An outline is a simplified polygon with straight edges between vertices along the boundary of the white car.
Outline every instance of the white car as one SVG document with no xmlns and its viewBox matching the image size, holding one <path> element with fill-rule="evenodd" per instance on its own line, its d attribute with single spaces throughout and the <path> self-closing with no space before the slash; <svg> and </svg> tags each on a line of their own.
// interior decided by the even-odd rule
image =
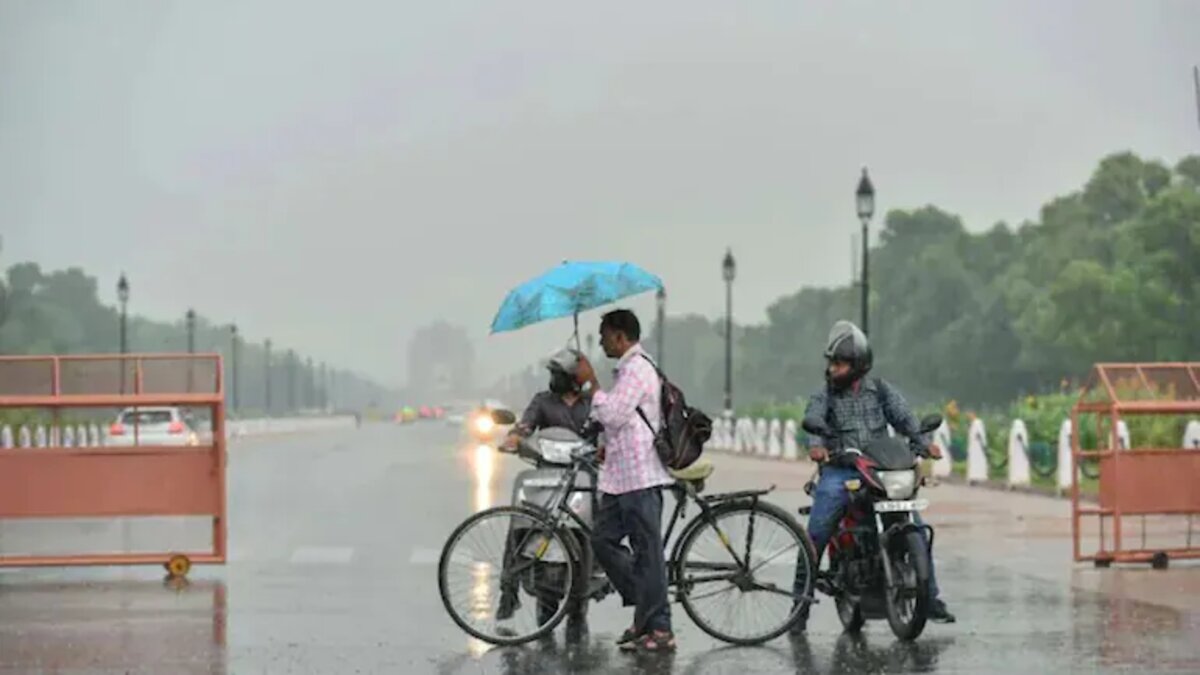
<svg viewBox="0 0 1200 675">
<path fill-rule="evenodd" d="M 198 436 L 192 425 L 190 417 L 177 407 L 141 407 L 124 409 L 109 428 L 106 445 L 119 447 L 140 446 L 193 446 L 198 444 Z"/>
</svg>

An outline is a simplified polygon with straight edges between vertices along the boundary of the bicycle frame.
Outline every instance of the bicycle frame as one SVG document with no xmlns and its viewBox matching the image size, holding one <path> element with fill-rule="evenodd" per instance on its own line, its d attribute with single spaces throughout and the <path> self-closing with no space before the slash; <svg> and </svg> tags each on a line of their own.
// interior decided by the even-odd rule
<svg viewBox="0 0 1200 675">
<path fill-rule="evenodd" d="M 689 483 L 676 483 L 667 487 L 676 496 L 676 503 L 668 526 L 663 538 L 664 554 L 669 568 L 668 586 L 677 586 L 681 581 L 675 571 L 677 557 L 669 545 L 678 522 L 685 518 L 687 502 L 692 501 L 700 510 L 700 514 L 687 523 L 681 531 L 677 547 L 688 529 L 709 523 L 717 533 L 721 543 L 734 560 L 733 571 L 725 574 L 688 579 L 690 583 L 734 580 L 742 570 L 748 569 L 749 547 L 753 540 L 754 516 L 752 511 L 747 537 L 747 549 L 745 557 L 740 556 L 733 549 L 730 539 L 721 529 L 711 514 L 715 506 L 739 500 L 750 500 L 753 505 L 759 498 L 773 490 L 774 486 L 765 490 L 751 490 L 711 495 L 707 497 L 700 497 Z M 575 487 L 576 476 L 588 465 L 586 460 L 576 459 L 569 470 L 565 472 L 551 498 L 545 505 L 524 501 L 521 505 L 546 515 L 555 530 L 561 529 L 564 519 L 571 519 L 587 537 L 591 537 L 594 530 L 567 506 L 567 499 L 572 492 L 591 492 L 595 502 L 597 490 L 580 490 Z M 532 560 L 525 564 L 516 566 L 508 573 L 514 576 L 537 562 Z M 530 531 L 514 550 L 522 551 L 534 532 Z M 727 569 L 731 566 L 712 563 L 713 569 Z M 548 546 L 548 541 L 541 549 L 540 554 L 544 554 Z"/>
</svg>

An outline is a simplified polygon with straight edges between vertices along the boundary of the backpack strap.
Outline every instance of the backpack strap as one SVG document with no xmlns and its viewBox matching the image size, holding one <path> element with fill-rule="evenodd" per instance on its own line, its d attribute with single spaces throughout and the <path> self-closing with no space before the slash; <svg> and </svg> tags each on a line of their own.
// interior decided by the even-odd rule
<svg viewBox="0 0 1200 675">
<path fill-rule="evenodd" d="M 652 433 L 657 434 L 657 432 L 651 424 L 640 406 L 636 407 L 636 411 L 648 428 Z"/>
<path fill-rule="evenodd" d="M 662 385 L 666 378 L 655 362 L 646 354 L 643 352 L 639 355 L 646 360 L 653 368 L 660 379 L 659 385 L 661 390 Z M 653 435 L 659 433 L 649 421 L 649 419 L 640 406 L 637 406 L 636 411 Z"/>
</svg>

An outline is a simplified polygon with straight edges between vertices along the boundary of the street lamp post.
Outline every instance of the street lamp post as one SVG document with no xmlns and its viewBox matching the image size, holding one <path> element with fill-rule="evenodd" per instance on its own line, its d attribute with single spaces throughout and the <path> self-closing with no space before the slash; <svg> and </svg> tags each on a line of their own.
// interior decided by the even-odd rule
<svg viewBox="0 0 1200 675">
<path fill-rule="evenodd" d="M 304 408 L 309 409 L 316 408 L 316 395 L 315 370 L 312 357 L 308 357 L 306 360 L 304 376 L 304 390 L 303 394 L 304 402 Z"/>
<path fill-rule="evenodd" d="M 733 396 L 732 339 L 733 324 L 732 319 L 732 290 L 733 282 L 736 276 L 736 261 L 728 248 L 722 264 L 723 279 L 726 285 L 726 317 L 725 336 L 726 340 L 725 367 L 725 394 L 724 407 L 726 416 L 731 417 L 733 413 Z"/>
<path fill-rule="evenodd" d="M 235 413 L 238 411 L 239 403 L 238 370 L 240 345 L 237 325 L 234 323 L 230 325 L 231 339 L 231 362 L 230 366 L 231 380 L 231 407 Z"/>
<path fill-rule="evenodd" d="M 272 358 L 271 354 L 272 346 L 272 341 L 269 337 L 264 343 L 265 353 L 264 384 L 264 412 L 269 418 L 272 413 Z"/>
<path fill-rule="evenodd" d="M 195 340 L 196 314 L 194 309 L 189 308 L 186 313 L 185 317 L 187 336 L 187 350 L 189 354 L 195 353 Z"/>
<path fill-rule="evenodd" d="M 195 336 L 196 314 L 193 308 L 189 308 L 185 314 L 185 318 L 187 338 L 187 351 L 190 356 L 195 353 Z M 190 358 L 187 363 L 187 390 L 190 394 L 193 390 L 194 374 L 193 369 L 194 363 Z"/>
<path fill-rule="evenodd" d="M 320 394 L 319 398 L 320 408 L 324 411 L 328 409 L 329 405 L 329 400 L 328 371 L 326 362 L 322 361 L 320 364 L 320 373 L 319 377 L 320 389 Z"/>
<path fill-rule="evenodd" d="M 862 266 L 861 289 L 861 328 L 864 334 L 868 334 L 869 310 L 868 306 L 869 294 L 869 249 L 868 226 L 873 216 L 875 205 L 874 201 L 875 191 L 865 166 L 856 191 L 856 211 L 862 225 Z"/>
<path fill-rule="evenodd" d="M 296 405 L 296 356 L 293 349 L 289 349 L 286 356 L 287 380 L 288 391 L 287 394 L 287 411 L 289 414 L 295 411 Z"/>
<path fill-rule="evenodd" d="M 656 307 L 657 311 L 656 320 L 656 356 L 658 363 L 660 369 L 664 369 L 665 355 L 665 317 L 666 295 L 665 289 L 659 288 L 656 295 Z"/>
<path fill-rule="evenodd" d="M 119 348 L 122 356 L 128 353 L 127 332 L 127 308 L 130 292 L 130 287 L 126 275 L 122 271 L 117 284 L 117 290 L 120 306 L 119 329 Z M 119 363 L 120 371 L 120 390 L 122 395 L 126 393 L 126 369 L 125 359 L 121 358 Z"/>
</svg>

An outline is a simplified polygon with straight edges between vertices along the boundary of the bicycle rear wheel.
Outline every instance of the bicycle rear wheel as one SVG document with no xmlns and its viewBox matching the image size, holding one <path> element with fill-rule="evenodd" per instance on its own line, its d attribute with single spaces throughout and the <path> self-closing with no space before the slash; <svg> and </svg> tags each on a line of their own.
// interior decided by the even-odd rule
<svg viewBox="0 0 1200 675">
<path fill-rule="evenodd" d="M 564 618 L 568 609 L 566 598 L 578 573 L 565 534 L 537 512 L 521 507 L 501 506 L 476 513 L 461 524 L 450 536 L 443 549 L 439 563 L 438 584 L 444 607 L 456 624 L 470 635 L 494 645 L 517 645 L 537 639 L 551 632 Z M 511 611 L 501 616 L 501 603 L 506 601 Z"/>
<path fill-rule="evenodd" d="M 704 632 L 725 642 L 742 645 L 761 644 L 786 632 L 812 598 L 816 557 L 807 533 L 787 512 L 772 504 L 761 502 L 738 501 L 716 506 L 710 513 L 711 519 L 695 521 L 696 526 L 690 526 L 680 546 L 678 559 L 673 562 L 681 602 L 685 611 Z"/>
</svg>

